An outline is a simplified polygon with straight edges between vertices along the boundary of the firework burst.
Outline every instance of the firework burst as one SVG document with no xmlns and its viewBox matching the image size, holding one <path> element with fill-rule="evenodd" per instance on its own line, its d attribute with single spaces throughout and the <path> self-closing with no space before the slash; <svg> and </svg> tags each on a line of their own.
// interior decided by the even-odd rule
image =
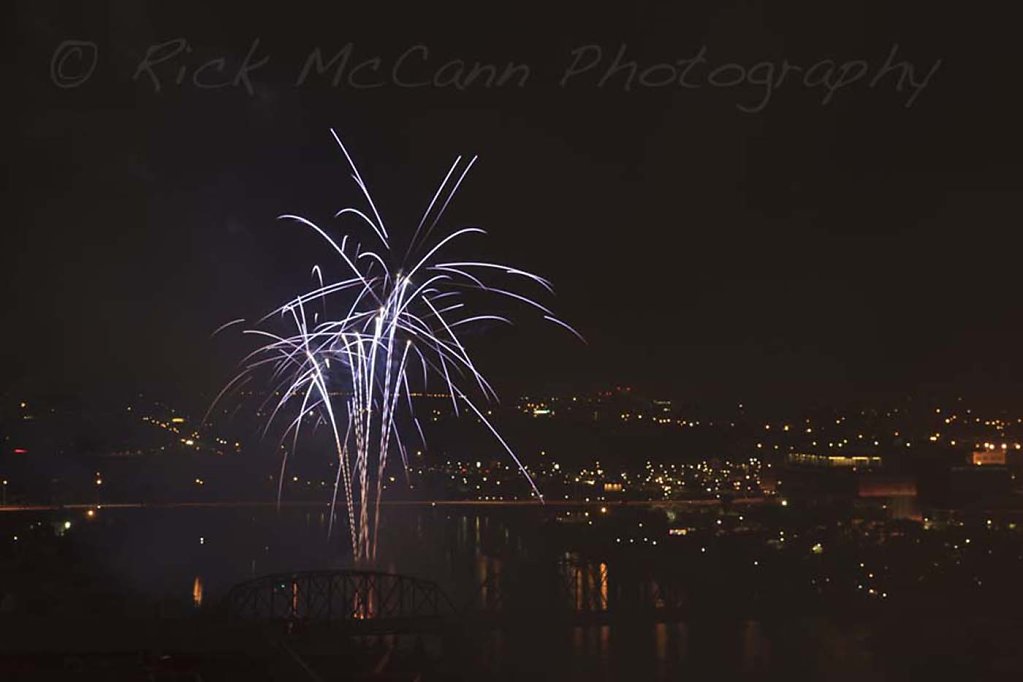
<svg viewBox="0 0 1023 682">
<path fill-rule="evenodd" d="M 261 345 L 243 359 L 241 372 L 224 388 L 217 400 L 260 373 L 269 373 L 272 401 L 267 403 L 267 430 L 274 421 L 285 421 L 281 443 L 286 445 L 279 478 L 278 497 L 280 501 L 288 452 L 295 452 L 304 423 L 328 428 L 338 467 L 331 500 L 330 533 L 339 496 L 343 499 L 355 560 L 363 564 L 375 561 L 383 478 L 388 465 L 398 456 L 407 471 L 408 461 L 404 434 L 425 440 L 411 400 L 413 387 L 425 391 L 437 386 L 451 398 L 455 413 L 468 412 L 480 420 L 510 456 L 539 500 L 543 497 L 520 460 L 469 395 L 481 395 L 484 401 L 497 400 L 496 393 L 475 365 L 460 337 L 475 324 L 512 321 L 483 307 L 487 300 L 502 299 L 538 312 L 545 319 L 579 336 L 575 331 L 527 293 L 493 281 L 499 276 L 543 293 L 553 293 L 550 281 L 521 269 L 486 261 L 447 260 L 451 245 L 485 232 L 478 228 L 438 229 L 446 210 L 477 158 L 456 158 L 434 194 L 404 249 L 397 249 L 370 192 L 340 137 L 331 129 L 331 135 L 344 156 L 366 206 L 341 208 L 333 217 L 356 224 L 356 230 L 374 246 L 369 249 L 350 232 L 323 228 L 305 217 L 287 214 L 278 218 L 315 232 L 345 275 L 337 281 L 324 282 L 324 271 L 318 264 L 311 269 L 315 286 L 277 307 L 244 332 L 261 340 Z M 246 323 L 237 319 L 221 328 Z M 274 331 L 284 320 L 287 331 Z"/>
</svg>

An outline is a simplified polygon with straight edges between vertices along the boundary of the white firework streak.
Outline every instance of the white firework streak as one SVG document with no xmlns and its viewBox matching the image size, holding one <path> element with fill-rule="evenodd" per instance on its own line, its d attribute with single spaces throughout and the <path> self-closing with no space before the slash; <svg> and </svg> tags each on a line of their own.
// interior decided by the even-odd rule
<svg viewBox="0 0 1023 682">
<path fill-rule="evenodd" d="M 556 318 L 550 310 L 527 295 L 486 283 L 489 275 L 506 275 L 553 294 L 550 281 L 526 271 L 498 263 L 440 259 L 451 244 L 485 231 L 470 226 L 430 237 L 477 158 L 473 157 L 462 167 L 462 156 L 456 158 L 429 203 L 405 251 L 396 254 L 392 246 L 395 235 L 388 232 L 366 184 L 336 131 L 330 130 L 369 209 L 344 208 L 334 218 L 353 217 L 371 228 L 370 237 L 380 244 L 378 251 L 351 244 L 347 232 L 337 241 L 328 230 L 303 217 L 286 213 L 278 219 L 299 223 L 315 232 L 338 257 L 345 278 L 325 283 L 324 269 L 317 263 L 312 271 L 318 285 L 281 305 L 244 332 L 266 342 L 243 359 L 241 370 L 216 398 L 247 383 L 257 371 L 272 368 L 270 384 L 280 397 L 269 413 L 266 428 L 291 405 L 298 406 L 279 442 L 290 440 L 290 453 L 296 450 L 303 421 L 329 428 L 338 468 L 333 488 L 329 535 L 339 494 L 343 495 L 355 562 L 366 564 L 375 562 L 383 485 L 390 451 L 396 447 L 407 477 L 407 454 L 398 426 L 410 421 L 424 443 L 422 429 L 414 411 L 409 379 L 422 378 L 424 393 L 431 379 L 440 382 L 458 414 L 461 403 L 484 424 L 515 463 L 537 499 L 544 499 L 524 465 L 461 384 L 466 381 L 478 388 L 483 400 L 494 401 L 498 396 L 474 364 L 458 332 L 481 322 L 512 323 L 507 316 L 477 310 L 462 298 L 470 290 L 526 304 L 554 324 L 582 338 L 570 325 Z M 278 484 L 278 503 L 282 495 L 289 450 L 284 448 Z M 282 319 L 294 326 L 287 333 L 275 333 L 263 327 Z M 344 314 L 332 318 L 328 304 L 336 303 Z M 315 305 L 311 325 L 305 308 Z M 216 331 L 244 322 L 236 319 Z"/>
</svg>

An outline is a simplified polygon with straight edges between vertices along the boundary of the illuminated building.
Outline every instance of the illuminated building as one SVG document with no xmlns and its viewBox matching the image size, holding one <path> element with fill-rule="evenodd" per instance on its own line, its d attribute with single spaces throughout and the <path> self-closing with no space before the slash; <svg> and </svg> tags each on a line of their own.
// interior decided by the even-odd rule
<svg viewBox="0 0 1023 682">
<path fill-rule="evenodd" d="M 1002 449 L 987 449 L 979 451 L 972 452 L 971 463 L 978 466 L 992 466 L 990 465 L 1003 466 L 1006 464 L 1006 452 Z"/>
<path fill-rule="evenodd" d="M 882 466 L 882 457 L 874 455 L 826 455 L 802 453 L 793 453 L 788 455 L 788 463 L 796 465 L 835 468 L 877 468 Z"/>
</svg>

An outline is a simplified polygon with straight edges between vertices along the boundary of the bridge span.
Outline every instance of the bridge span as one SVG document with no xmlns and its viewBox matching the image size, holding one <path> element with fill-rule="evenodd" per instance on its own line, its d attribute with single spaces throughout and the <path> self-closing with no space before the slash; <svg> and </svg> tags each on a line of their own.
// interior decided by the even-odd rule
<svg viewBox="0 0 1023 682">
<path fill-rule="evenodd" d="M 682 616 L 685 601 L 678 590 L 655 580 L 637 580 L 626 583 L 609 581 L 606 565 L 580 565 L 562 561 L 553 580 L 536 582 L 532 600 L 503 595 L 502 585 L 492 581 L 483 583 L 469 603 L 457 605 L 436 582 L 404 575 L 362 570 L 313 571 L 268 575 L 241 583 L 230 590 L 220 605 L 225 616 L 238 621 L 285 625 L 289 629 L 330 625 L 357 634 L 395 634 L 438 631 L 453 628 L 495 628 L 540 617 L 570 625 L 591 625 L 626 620 L 652 623 L 678 620 Z"/>
</svg>

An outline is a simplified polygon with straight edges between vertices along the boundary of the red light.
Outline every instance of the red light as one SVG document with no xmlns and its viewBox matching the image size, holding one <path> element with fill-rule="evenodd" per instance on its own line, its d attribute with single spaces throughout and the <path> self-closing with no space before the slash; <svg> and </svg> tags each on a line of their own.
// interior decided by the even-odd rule
<svg viewBox="0 0 1023 682">
<path fill-rule="evenodd" d="M 14 448 L 13 453 L 16 454 L 27 454 L 27 449 L 21 448 Z"/>
</svg>

